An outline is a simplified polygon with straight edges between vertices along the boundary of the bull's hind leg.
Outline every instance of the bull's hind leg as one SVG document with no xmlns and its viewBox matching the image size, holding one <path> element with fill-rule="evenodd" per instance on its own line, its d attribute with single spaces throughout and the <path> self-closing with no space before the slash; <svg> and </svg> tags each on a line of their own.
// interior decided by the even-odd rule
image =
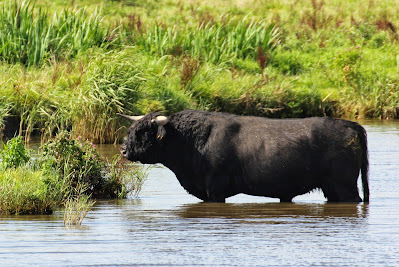
<svg viewBox="0 0 399 267">
<path fill-rule="evenodd" d="M 342 188 L 338 185 L 329 185 L 321 187 L 323 192 L 325 197 L 327 198 L 328 202 L 361 202 L 362 200 L 360 197 L 357 189 L 353 190 L 355 189 L 350 190 L 346 188 Z"/>
<path fill-rule="evenodd" d="M 359 176 L 359 170 L 354 169 L 353 166 L 347 167 L 335 168 L 330 176 L 326 177 L 323 183 L 321 188 L 325 196 L 329 202 L 361 202 L 362 200 L 359 195 L 357 184 L 358 174 Z M 344 164 L 339 166 L 345 166 Z"/>
</svg>

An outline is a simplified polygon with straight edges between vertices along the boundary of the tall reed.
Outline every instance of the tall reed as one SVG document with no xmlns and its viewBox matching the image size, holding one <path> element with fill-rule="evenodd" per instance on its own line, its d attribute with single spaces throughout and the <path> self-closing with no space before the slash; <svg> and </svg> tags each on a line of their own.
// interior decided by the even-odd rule
<svg viewBox="0 0 399 267">
<path fill-rule="evenodd" d="M 72 131 L 75 136 L 81 136 L 86 139 L 92 140 L 96 143 L 109 143 L 116 142 L 122 138 L 121 131 L 122 125 L 121 120 L 117 118 L 116 113 L 121 112 L 135 112 L 135 103 L 141 98 L 140 86 L 145 80 L 142 73 L 144 68 L 143 63 L 138 60 L 133 53 L 125 50 L 120 52 L 110 52 L 106 54 L 99 54 L 91 60 L 87 68 L 84 81 L 76 97 L 74 105 L 80 108 L 71 111 L 71 115 L 73 119 L 73 124 Z"/>
<path fill-rule="evenodd" d="M 66 226 L 77 225 L 81 225 L 83 220 L 91 209 L 95 202 L 95 201 L 91 199 L 89 195 L 85 194 L 86 188 L 81 186 L 75 189 L 74 194 L 68 197 L 64 202 L 64 225 Z"/>
<path fill-rule="evenodd" d="M 243 59 L 250 58 L 256 61 L 259 56 L 259 49 L 265 53 L 271 53 L 275 48 L 278 42 L 279 34 L 278 27 L 264 20 L 257 21 L 246 18 L 239 21 L 232 19 L 225 22 L 226 18 L 220 17 L 218 21 L 213 21 L 206 23 L 201 23 L 194 27 L 164 27 L 156 24 L 145 31 L 126 30 L 126 34 L 131 38 L 132 42 L 143 47 L 147 52 L 154 53 L 161 55 L 180 55 L 182 54 L 197 58 L 201 58 L 206 61 L 212 63 L 221 63 L 230 62 L 234 59 Z"/>
<path fill-rule="evenodd" d="M 4 97 L 0 97 L 0 133 L 4 126 L 4 118 L 8 116 L 10 111 L 12 107 L 12 104 L 6 100 L 7 99 L 3 96 Z M 0 135 L 1 137 L 1 133 Z"/>
<path fill-rule="evenodd" d="M 27 66 L 37 65 L 43 63 L 51 57 L 59 58 L 69 58 L 75 56 L 78 52 L 83 51 L 93 46 L 102 46 L 110 32 L 101 25 L 101 19 L 99 12 L 95 11 L 89 18 L 84 8 L 76 11 L 65 9 L 59 14 L 56 13 L 51 17 L 41 8 L 36 9 L 29 0 L 8 0 L 0 4 L 0 60 L 9 63 L 21 63 Z M 116 42 L 115 38 L 112 42 Z"/>
</svg>

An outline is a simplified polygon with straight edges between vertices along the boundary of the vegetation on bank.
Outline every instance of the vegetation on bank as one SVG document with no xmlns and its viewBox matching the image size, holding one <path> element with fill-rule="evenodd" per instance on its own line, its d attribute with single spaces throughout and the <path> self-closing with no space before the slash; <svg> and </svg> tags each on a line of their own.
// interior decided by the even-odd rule
<svg viewBox="0 0 399 267">
<path fill-rule="evenodd" d="M 396 16 L 399 7 L 390 1 L 343 2 L 336 0 L 327 2 L 315 0 L 287 1 L 179 1 L 175 0 L 125 1 L 50 1 L 40 0 L 34 1 L 8 0 L 0 3 L 0 87 L 0 123 L 5 124 L 4 133 L 10 132 L 10 127 L 29 138 L 32 133 L 41 134 L 44 141 L 63 130 L 98 143 L 119 142 L 124 135 L 125 122 L 116 117 L 115 113 L 142 114 L 152 111 L 161 111 L 167 114 L 189 108 L 222 111 L 240 114 L 274 117 L 298 117 L 327 115 L 350 118 L 399 118 L 399 92 L 398 88 L 399 56 L 397 48 L 399 20 Z"/>
<path fill-rule="evenodd" d="M 30 151 L 25 148 L 22 137 L 15 137 L 6 143 L 0 153 L 1 160 L 0 165 L 0 214 L 45 214 L 50 213 L 57 207 L 65 205 L 65 224 L 79 224 L 94 203 L 93 198 L 124 198 L 131 193 L 137 196 L 146 176 L 146 171 L 141 167 L 133 166 L 120 160 L 120 156 L 109 162 L 100 158 L 92 143 L 79 139 L 72 139 L 65 133 L 61 133 L 55 138 L 44 144 L 36 157 L 30 157 Z"/>
</svg>

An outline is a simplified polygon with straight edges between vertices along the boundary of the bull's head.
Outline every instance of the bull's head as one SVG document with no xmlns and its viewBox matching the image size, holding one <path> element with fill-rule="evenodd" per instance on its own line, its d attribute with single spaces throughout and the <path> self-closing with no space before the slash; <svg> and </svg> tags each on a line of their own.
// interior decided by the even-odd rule
<svg viewBox="0 0 399 267">
<path fill-rule="evenodd" d="M 128 135 L 127 139 L 121 147 L 121 152 L 124 157 L 131 161 L 140 161 L 143 163 L 157 163 L 160 151 L 162 140 L 166 136 L 166 131 L 164 127 L 168 122 L 168 118 L 159 114 L 151 113 L 144 116 L 130 116 L 118 113 L 118 115 L 132 121 L 132 124 L 128 131 Z"/>
</svg>

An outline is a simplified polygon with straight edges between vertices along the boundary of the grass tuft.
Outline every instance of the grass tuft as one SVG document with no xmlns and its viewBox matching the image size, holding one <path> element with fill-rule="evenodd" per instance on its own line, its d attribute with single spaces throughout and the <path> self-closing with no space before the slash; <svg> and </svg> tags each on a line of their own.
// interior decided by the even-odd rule
<svg viewBox="0 0 399 267">
<path fill-rule="evenodd" d="M 95 201 L 91 199 L 89 195 L 85 194 L 86 189 L 83 187 L 79 187 L 74 194 L 67 199 L 64 203 L 64 225 L 66 226 L 77 225 L 81 225 L 83 220 L 91 209 L 95 203 Z"/>
<path fill-rule="evenodd" d="M 53 209 L 57 204 L 57 199 L 53 199 L 50 190 L 49 183 L 54 177 L 50 176 L 42 171 L 32 169 L 27 166 L 5 169 L 0 172 L 0 214 L 46 214 L 51 213 Z"/>
</svg>

